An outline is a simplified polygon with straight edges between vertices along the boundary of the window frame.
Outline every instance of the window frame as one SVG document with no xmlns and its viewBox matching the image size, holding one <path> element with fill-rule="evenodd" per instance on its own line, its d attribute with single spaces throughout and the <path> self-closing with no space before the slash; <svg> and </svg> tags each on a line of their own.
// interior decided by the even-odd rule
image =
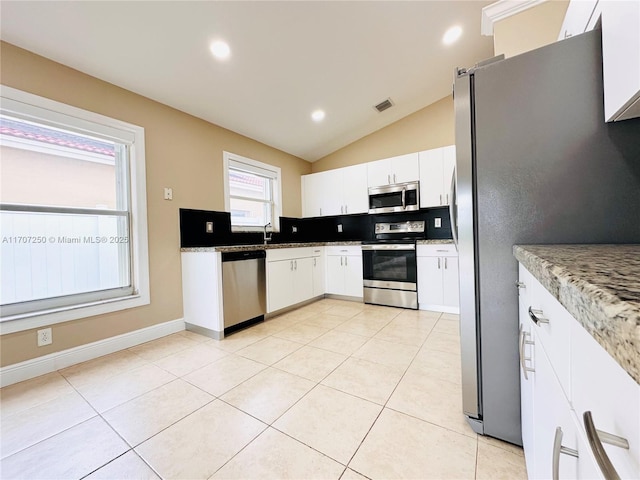
<svg viewBox="0 0 640 480">
<path fill-rule="evenodd" d="M 66 126 L 72 130 L 112 140 L 127 145 L 128 153 L 128 196 L 130 217 L 130 270 L 132 291 L 122 296 L 86 302 L 11 315 L 5 315 L 0 311 L 0 334 L 6 334 L 103 314 L 150 304 L 146 187 L 145 143 L 144 128 L 136 125 L 42 97 L 0 84 L 0 108 L 9 115 L 51 126 Z"/>
<path fill-rule="evenodd" d="M 223 169 L 224 189 L 225 211 L 230 212 L 231 198 L 229 180 L 229 172 L 233 167 L 234 163 L 246 165 L 273 173 L 274 177 L 274 185 L 272 185 L 272 218 L 270 222 L 272 226 L 273 231 L 279 232 L 279 221 L 282 214 L 282 185 L 281 168 L 273 165 L 268 164 L 232 153 L 223 150 Z M 232 232 L 263 232 L 263 226 L 234 226 L 232 222 L 231 227 Z"/>
</svg>

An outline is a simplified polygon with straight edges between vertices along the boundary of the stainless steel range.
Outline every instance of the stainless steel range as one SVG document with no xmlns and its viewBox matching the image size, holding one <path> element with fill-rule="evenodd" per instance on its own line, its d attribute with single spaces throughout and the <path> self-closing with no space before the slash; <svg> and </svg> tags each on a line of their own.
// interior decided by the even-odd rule
<svg viewBox="0 0 640 480">
<path fill-rule="evenodd" d="M 394 223 L 375 223 L 375 241 L 362 246 L 363 259 L 364 303 L 392 306 L 413 309 L 418 309 L 417 288 L 416 238 L 424 238 L 425 221 L 407 221 Z"/>
</svg>

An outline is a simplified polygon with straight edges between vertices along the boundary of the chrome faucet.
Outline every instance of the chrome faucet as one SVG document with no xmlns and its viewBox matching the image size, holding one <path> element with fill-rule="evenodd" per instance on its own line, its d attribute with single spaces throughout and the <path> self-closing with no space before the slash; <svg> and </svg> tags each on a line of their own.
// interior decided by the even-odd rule
<svg viewBox="0 0 640 480">
<path fill-rule="evenodd" d="M 271 223 L 267 223 L 269 224 L 264 225 L 264 229 L 263 236 L 264 244 L 266 245 L 268 241 L 271 241 L 272 237 L 272 232 L 267 232 L 267 229 L 272 226 Z"/>
</svg>

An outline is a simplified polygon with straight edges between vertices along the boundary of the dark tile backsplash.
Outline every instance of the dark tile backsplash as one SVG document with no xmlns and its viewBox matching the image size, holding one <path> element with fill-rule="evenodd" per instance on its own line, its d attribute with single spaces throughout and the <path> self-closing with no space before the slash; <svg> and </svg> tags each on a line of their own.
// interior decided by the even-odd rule
<svg viewBox="0 0 640 480">
<path fill-rule="evenodd" d="M 368 241 L 373 240 L 374 223 L 381 222 L 424 220 L 427 224 L 425 239 L 451 239 L 451 234 L 448 207 L 438 207 L 439 208 L 422 209 L 416 212 L 381 215 L 358 214 L 327 217 L 299 218 L 280 217 L 280 232 L 273 234 L 272 243 L 288 243 L 318 241 Z M 215 212 L 196 210 L 180 209 L 181 248 L 226 245 L 258 244 L 263 242 L 263 233 L 232 233 L 230 227 L 230 214 L 226 212 Z M 208 234 L 205 229 L 207 220 L 214 222 L 214 234 Z M 441 228 L 435 228 L 435 218 L 441 218 Z M 340 224 L 343 232 L 337 231 Z"/>
</svg>

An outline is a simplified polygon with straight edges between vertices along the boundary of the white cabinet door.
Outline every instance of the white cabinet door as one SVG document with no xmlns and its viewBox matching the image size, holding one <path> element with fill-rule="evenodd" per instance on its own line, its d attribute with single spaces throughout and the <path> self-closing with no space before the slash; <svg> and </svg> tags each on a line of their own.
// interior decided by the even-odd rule
<svg viewBox="0 0 640 480">
<path fill-rule="evenodd" d="M 605 120 L 610 121 L 640 117 L 640 2 L 636 1 L 601 1 L 602 7 L 602 43 Z"/>
<path fill-rule="evenodd" d="M 293 304 L 305 301 L 313 297 L 313 259 L 309 257 L 305 258 L 300 258 L 293 260 L 294 264 L 293 277 L 293 282 L 294 300 Z"/>
<path fill-rule="evenodd" d="M 417 181 L 419 180 L 418 152 L 409 154 L 402 155 L 391 158 L 391 169 L 390 173 L 391 177 L 391 183 L 403 183 Z"/>
<path fill-rule="evenodd" d="M 345 256 L 343 269 L 344 271 L 344 296 L 363 297 L 363 268 L 362 255 L 358 256 Z"/>
<path fill-rule="evenodd" d="M 443 204 L 443 181 L 444 169 L 443 164 L 444 150 L 440 148 L 419 152 L 420 190 L 420 208 L 440 206 Z"/>
<path fill-rule="evenodd" d="M 449 307 L 458 308 L 459 304 L 458 257 L 442 257 L 442 267 L 443 265 L 442 274 L 443 296 L 442 305 Z"/>
<path fill-rule="evenodd" d="M 323 256 L 312 256 L 313 268 L 313 296 L 316 297 L 325 294 L 325 264 Z"/>
<path fill-rule="evenodd" d="M 320 184 L 319 184 L 322 209 L 321 215 L 323 216 L 338 215 L 342 213 L 341 209 L 342 205 L 342 174 L 339 170 L 331 170 L 319 173 L 320 179 Z"/>
<path fill-rule="evenodd" d="M 321 216 L 322 201 L 321 178 L 318 174 L 313 174 L 311 175 L 306 175 L 302 176 L 303 208 L 303 218 Z"/>
<path fill-rule="evenodd" d="M 344 214 L 368 213 L 368 200 L 367 171 L 367 164 L 361 164 L 340 169 L 342 173 L 341 185 L 342 195 L 342 202 L 344 205 Z"/>
<path fill-rule="evenodd" d="M 443 205 L 449 205 L 450 203 L 452 178 L 456 162 L 456 153 L 455 146 L 443 147 Z"/>
<path fill-rule="evenodd" d="M 391 163 L 390 159 L 384 159 L 367 163 L 367 171 L 368 187 L 376 187 L 386 185 L 393 183 L 391 177 Z"/>
<path fill-rule="evenodd" d="M 417 257 L 418 271 L 418 293 L 419 303 L 425 305 L 442 305 L 443 298 L 442 265 L 442 261 L 440 257 Z"/>
<path fill-rule="evenodd" d="M 326 293 L 331 294 L 342 295 L 345 289 L 344 262 L 344 256 L 335 256 L 331 255 L 326 257 Z"/>
<path fill-rule="evenodd" d="M 591 17 L 598 2 L 598 0 L 574 0 L 569 3 L 561 29 L 559 33 L 558 40 L 562 40 L 586 31 Z"/>
<path fill-rule="evenodd" d="M 295 293 L 293 290 L 293 260 L 282 260 L 267 263 L 267 277 L 268 299 L 268 307 L 269 313 L 286 307 L 296 303 Z"/>
</svg>

